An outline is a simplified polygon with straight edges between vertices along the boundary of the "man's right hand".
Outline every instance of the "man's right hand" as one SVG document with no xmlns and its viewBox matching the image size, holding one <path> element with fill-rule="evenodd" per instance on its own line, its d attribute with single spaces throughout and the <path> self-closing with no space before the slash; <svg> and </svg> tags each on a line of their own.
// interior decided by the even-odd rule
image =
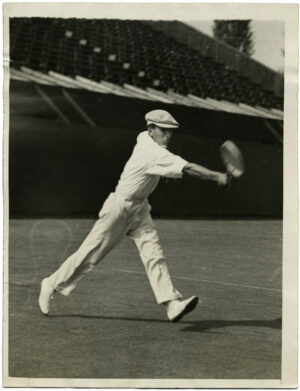
<svg viewBox="0 0 300 391">
<path fill-rule="evenodd" d="M 229 173 L 219 173 L 218 178 L 218 186 L 225 186 L 229 184 L 230 182 L 231 177 Z"/>
</svg>

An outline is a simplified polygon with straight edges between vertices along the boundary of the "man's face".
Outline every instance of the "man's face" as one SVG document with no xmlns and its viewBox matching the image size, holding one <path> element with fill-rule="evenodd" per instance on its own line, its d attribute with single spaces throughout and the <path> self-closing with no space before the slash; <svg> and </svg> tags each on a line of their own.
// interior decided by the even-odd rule
<svg viewBox="0 0 300 391">
<path fill-rule="evenodd" d="M 164 128 L 155 126 L 149 130 L 149 134 L 153 139 L 156 143 L 163 147 L 168 147 L 169 144 L 171 140 L 173 133 L 173 129 L 168 128 Z"/>
</svg>

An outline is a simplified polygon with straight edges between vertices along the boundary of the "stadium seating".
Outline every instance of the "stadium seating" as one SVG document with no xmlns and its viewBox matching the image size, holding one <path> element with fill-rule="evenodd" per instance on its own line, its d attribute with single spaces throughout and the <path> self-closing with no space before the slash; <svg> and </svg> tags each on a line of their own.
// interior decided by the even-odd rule
<svg viewBox="0 0 300 391">
<path fill-rule="evenodd" d="M 163 92 L 174 92 L 186 96 L 190 94 L 200 98 L 209 98 L 219 101 L 225 100 L 234 104 L 242 103 L 249 106 L 258 106 L 268 109 L 283 109 L 283 100 L 261 86 L 252 82 L 246 77 L 241 75 L 210 57 L 206 56 L 144 23 L 136 20 L 102 19 L 85 19 L 14 18 L 10 19 L 10 53 L 12 67 L 17 68 L 23 66 L 46 73 L 53 71 L 73 78 L 80 76 L 97 82 L 104 81 L 122 86 L 126 83 L 144 89 L 150 87 Z"/>
</svg>

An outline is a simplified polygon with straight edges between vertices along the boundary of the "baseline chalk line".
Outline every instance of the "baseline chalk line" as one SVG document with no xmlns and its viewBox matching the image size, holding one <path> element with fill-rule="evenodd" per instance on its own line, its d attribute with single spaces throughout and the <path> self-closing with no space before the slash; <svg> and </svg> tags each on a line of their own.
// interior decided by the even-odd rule
<svg viewBox="0 0 300 391">
<path fill-rule="evenodd" d="M 261 287 L 257 286 L 247 285 L 232 283 L 224 282 L 214 281 L 203 279 L 192 278 L 190 277 L 178 276 L 172 275 L 171 277 L 174 279 L 190 280 L 191 281 L 200 282 L 219 285 L 236 287 L 260 290 L 274 291 L 278 292 L 282 292 L 282 290 L 280 289 Z M 121 272 L 128 273 L 143 275 L 146 275 L 146 273 L 142 272 L 125 269 L 121 269 L 118 268 L 114 269 L 106 269 L 109 270 L 113 270 Z"/>
</svg>

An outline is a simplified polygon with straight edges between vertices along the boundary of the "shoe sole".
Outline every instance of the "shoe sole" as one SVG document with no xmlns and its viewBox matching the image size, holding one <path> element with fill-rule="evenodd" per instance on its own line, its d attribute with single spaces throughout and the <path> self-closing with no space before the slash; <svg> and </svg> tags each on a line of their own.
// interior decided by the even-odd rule
<svg viewBox="0 0 300 391">
<path fill-rule="evenodd" d="M 40 301 L 39 304 L 39 308 L 42 315 L 47 316 L 48 316 L 48 313 L 44 313 L 41 308 Z"/>
<path fill-rule="evenodd" d="M 174 323 L 178 321 L 185 315 L 194 310 L 194 309 L 198 303 L 199 299 L 200 298 L 196 297 L 194 299 L 190 301 L 181 313 L 171 321 Z"/>
<path fill-rule="evenodd" d="M 43 312 L 41 307 L 40 300 L 42 289 L 42 283 L 41 281 L 40 289 L 40 293 L 38 301 L 40 312 L 43 314 L 41 315 L 48 316 L 48 312 L 46 313 Z"/>
<path fill-rule="evenodd" d="M 39 308 L 42 315 L 47 316 L 48 316 L 48 313 L 45 313 L 42 311 L 40 303 L 39 304 Z"/>
</svg>

